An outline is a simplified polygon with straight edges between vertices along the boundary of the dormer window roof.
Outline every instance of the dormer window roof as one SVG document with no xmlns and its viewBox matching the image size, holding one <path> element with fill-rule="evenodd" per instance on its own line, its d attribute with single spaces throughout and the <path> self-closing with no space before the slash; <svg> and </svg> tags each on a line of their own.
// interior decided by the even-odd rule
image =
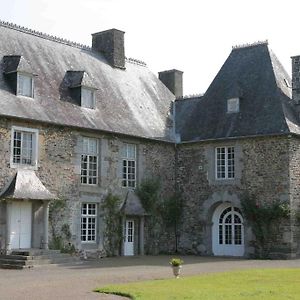
<svg viewBox="0 0 300 300">
<path fill-rule="evenodd" d="M 86 71 L 79 71 L 69 70 L 66 75 L 68 87 L 73 90 L 72 94 L 78 104 L 79 104 L 83 107 L 93 109 L 95 108 L 95 94 L 96 88 L 93 80 Z"/>
<path fill-rule="evenodd" d="M 27 61 L 23 56 L 19 55 L 9 55 L 3 57 L 3 66 L 4 74 L 8 74 L 17 72 L 21 72 L 25 73 L 32 74 L 32 76 L 36 76 L 35 75 L 31 67 Z"/>
<path fill-rule="evenodd" d="M 35 75 L 32 69 L 29 64 L 23 56 L 19 55 L 12 55 L 8 56 L 3 56 L 3 68 L 5 76 L 7 79 L 9 84 L 16 95 L 19 95 L 33 98 L 34 94 L 34 83 L 33 79 Z"/>
</svg>

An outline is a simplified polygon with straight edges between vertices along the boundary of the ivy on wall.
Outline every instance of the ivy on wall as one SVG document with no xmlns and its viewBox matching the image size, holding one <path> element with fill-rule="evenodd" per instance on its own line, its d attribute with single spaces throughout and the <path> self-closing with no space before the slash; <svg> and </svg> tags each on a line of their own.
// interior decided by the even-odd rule
<svg viewBox="0 0 300 300">
<path fill-rule="evenodd" d="M 174 232 L 175 244 L 175 250 L 177 253 L 178 235 L 178 225 L 180 221 L 182 214 L 182 199 L 180 194 L 176 193 L 167 198 L 162 198 L 161 193 L 161 186 L 159 178 L 149 178 L 144 180 L 143 180 L 137 189 L 136 192 L 140 199 L 144 209 L 150 215 L 147 217 L 149 240 L 149 252 L 154 253 L 158 252 L 159 245 L 159 241 L 163 226 L 167 228 L 171 228 Z"/>
<path fill-rule="evenodd" d="M 254 245 L 256 249 L 256 253 L 258 258 L 269 258 L 270 253 L 272 247 L 276 241 L 279 228 L 282 221 L 289 218 L 290 214 L 290 209 L 289 204 L 275 199 L 272 203 L 260 203 L 254 195 L 245 194 L 242 198 L 241 201 L 242 210 L 245 217 L 251 226 L 254 235 L 256 239 Z"/>
<path fill-rule="evenodd" d="M 64 223 L 60 226 L 60 222 L 63 218 L 63 215 L 66 208 L 66 201 L 61 199 L 57 199 L 59 200 L 54 200 L 50 202 L 49 207 L 49 222 L 52 238 L 49 244 L 49 248 L 52 249 L 59 250 L 64 253 L 75 253 L 75 248 L 71 241 L 71 232 L 69 224 Z"/>
<path fill-rule="evenodd" d="M 103 217 L 105 225 L 104 238 L 104 247 L 107 256 L 113 256 L 118 255 L 119 249 L 120 249 L 123 236 L 122 235 L 122 215 L 120 211 L 120 207 L 121 201 L 119 197 L 111 194 L 108 194 L 104 200 L 102 204 L 102 208 L 104 213 L 104 217 Z"/>
</svg>

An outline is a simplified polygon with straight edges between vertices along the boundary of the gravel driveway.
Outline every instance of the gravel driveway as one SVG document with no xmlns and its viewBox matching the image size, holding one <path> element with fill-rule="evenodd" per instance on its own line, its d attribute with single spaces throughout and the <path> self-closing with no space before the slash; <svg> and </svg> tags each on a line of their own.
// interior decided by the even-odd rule
<svg viewBox="0 0 300 300">
<path fill-rule="evenodd" d="M 168 278 L 172 278 L 171 269 L 168 263 L 170 256 L 145 256 L 141 257 L 127 257 L 105 258 L 98 261 L 87 261 L 79 264 L 67 265 L 53 265 L 37 267 L 32 269 L 18 270 L 6 270 L 0 269 L 0 299 L 3 300 L 38 300 L 53 299 L 57 300 L 64 299 L 80 300 L 85 299 L 104 299 L 108 300 L 125 298 L 109 295 L 104 295 L 92 292 L 94 288 L 113 283 L 119 283 L 151 279 Z M 259 268 L 300 268 L 300 259 L 294 260 L 253 260 L 203 257 L 195 256 L 180 256 L 185 262 L 182 272 L 183 276 L 240 269 Z"/>
</svg>

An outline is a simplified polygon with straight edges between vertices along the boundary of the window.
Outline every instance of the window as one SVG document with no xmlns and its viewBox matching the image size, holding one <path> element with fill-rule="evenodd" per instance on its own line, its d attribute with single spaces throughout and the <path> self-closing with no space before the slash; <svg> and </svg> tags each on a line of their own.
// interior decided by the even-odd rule
<svg viewBox="0 0 300 300">
<path fill-rule="evenodd" d="M 11 158 L 11 165 L 14 166 L 18 165 L 31 166 L 35 166 L 37 163 L 38 131 L 39 130 L 19 127 L 13 127 L 12 130 L 11 153 L 12 153 Z"/>
<path fill-rule="evenodd" d="M 216 171 L 216 179 L 233 179 L 235 175 L 234 151 L 234 147 L 218 147 L 215 149 Z"/>
<path fill-rule="evenodd" d="M 17 95 L 20 95 L 33 98 L 33 78 L 32 76 L 18 73 L 17 76 Z"/>
<path fill-rule="evenodd" d="M 230 113 L 234 113 L 239 112 L 239 98 L 232 98 L 227 100 L 227 112 Z"/>
<path fill-rule="evenodd" d="M 125 187 L 135 188 L 136 184 L 136 145 L 132 144 L 125 144 L 123 145 L 122 154 L 122 168 L 123 166 L 122 176 L 123 180 L 122 181 L 122 186 Z"/>
<path fill-rule="evenodd" d="M 224 210 L 220 216 L 219 221 L 219 244 L 222 245 L 242 245 L 243 243 L 243 224 L 242 219 L 241 212 L 239 208 L 233 207 L 229 207 Z"/>
<path fill-rule="evenodd" d="M 81 210 L 81 241 L 84 242 L 96 242 L 96 227 L 97 221 L 96 223 L 97 213 L 97 205 L 94 203 L 82 203 Z"/>
<path fill-rule="evenodd" d="M 84 137 L 83 140 L 83 149 L 81 157 L 81 184 L 96 185 L 98 182 L 98 140 L 93 138 L 88 138 Z"/>
<path fill-rule="evenodd" d="M 95 107 L 94 94 L 94 90 L 88 88 L 82 87 L 81 90 L 81 106 L 87 108 L 94 109 Z"/>
</svg>

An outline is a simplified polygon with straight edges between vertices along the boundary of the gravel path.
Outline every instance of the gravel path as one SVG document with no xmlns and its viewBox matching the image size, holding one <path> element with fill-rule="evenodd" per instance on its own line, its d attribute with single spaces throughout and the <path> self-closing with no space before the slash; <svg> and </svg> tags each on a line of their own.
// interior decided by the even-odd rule
<svg viewBox="0 0 300 300">
<path fill-rule="evenodd" d="M 32 269 L 18 270 L 6 270 L 0 269 L 0 300 L 44 300 L 53 299 L 57 300 L 64 299 L 80 300 L 85 299 L 94 299 L 119 300 L 125 298 L 111 295 L 105 295 L 92 292 L 94 288 L 114 283 L 121 283 L 151 279 L 168 278 L 172 278 L 171 269 L 168 263 L 170 256 L 146 256 L 142 257 L 127 257 L 105 258 L 98 261 L 87 261 L 83 263 L 70 265 L 53 265 L 37 267 Z M 185 262 L 182 270 L 183 276 L 242 269 L 259 268 L 300 268 L 300 259 L 294 260 L 252 260 L 220 258 L 213 258 L 194 256 L 181 257 Z"/>
</svg>

